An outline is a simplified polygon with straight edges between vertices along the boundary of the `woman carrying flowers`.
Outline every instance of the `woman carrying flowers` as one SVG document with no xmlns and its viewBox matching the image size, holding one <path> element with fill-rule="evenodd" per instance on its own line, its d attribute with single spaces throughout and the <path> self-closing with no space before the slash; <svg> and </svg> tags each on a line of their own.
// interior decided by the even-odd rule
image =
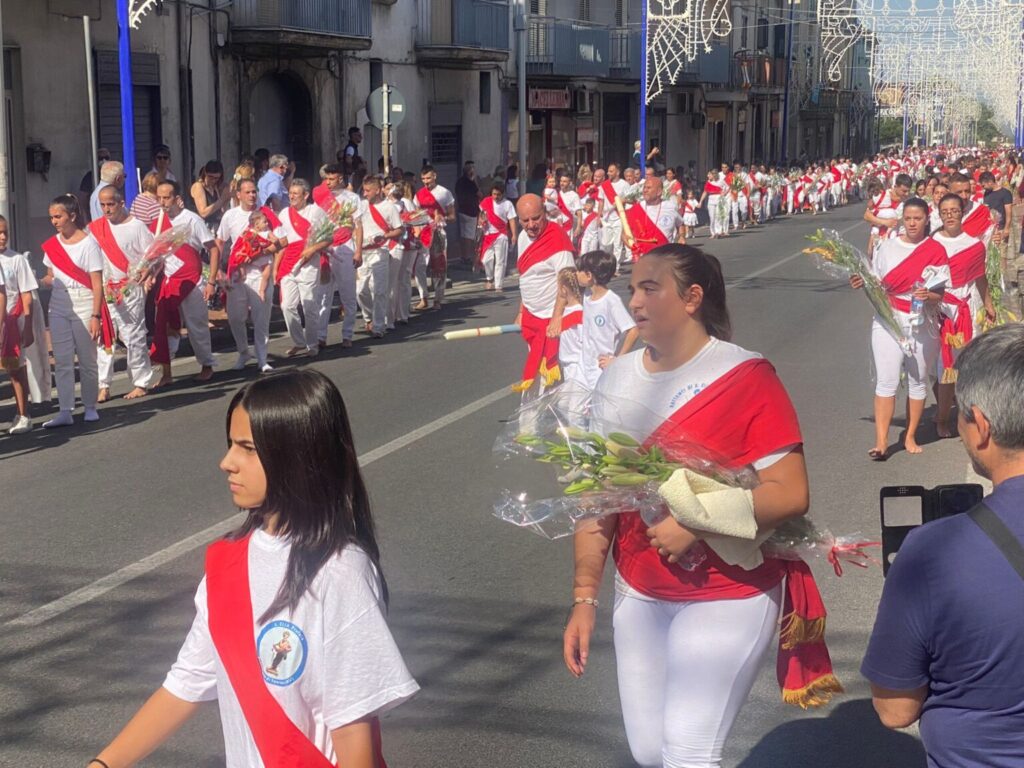
<svg viewBox="0 0 1024 768">
<path fill-rule="evenodd" d="M 808 483 L 796 413 L 772 366 L 759 355 L 730 343 L 731 329 L 719 261 L 692 247 L 673 244 L 654 249 L 639 260 L 632 273 L 630 306 L 646 348 L 617 358 L 604 372 L 595 390 L 591 430 L 627 429 L 647 446 L 665 444 L 683 436 L 719 455 L 726 468 L 754 467 L 759 483 L 752 491 L 720 485 L 709 494 L 691 484 L 680 469 L 659 489 L 672 515 L 650 527 L 634 512 L 606 516 L 575 533 L 574 603 L 564 634 L 564 661 L 576 678 L 585 672 L 595 625 L 602 571 L 611 548 L 616 566 L 613 624 L 620 697 L 630 750 L 639 766 L 720 765 L 724 742 L 755 681 L 762 658 L 774 635 L 784 600 L 782 582 L 787 581 L 779 671 L 785 700 L 803 706 L 822 704 L 840 687 L 833 675 L 823 641 L 824 609 L 805 564 L 762 559 L 758 545 L 779 523 L 805 515 L 808 507 Z M 692 571 L 678 564 L 693 544 L 710 533 L 724 534 L 747 545 L 744 555 L 730 558 L 708 548 L 707 558 Z M 704 527 L 699 529 L 691 521 L 695 506 L 703 515 Z M 710 478 L 699 478 L 697 485 L 718 485 Z"/>
</svg>

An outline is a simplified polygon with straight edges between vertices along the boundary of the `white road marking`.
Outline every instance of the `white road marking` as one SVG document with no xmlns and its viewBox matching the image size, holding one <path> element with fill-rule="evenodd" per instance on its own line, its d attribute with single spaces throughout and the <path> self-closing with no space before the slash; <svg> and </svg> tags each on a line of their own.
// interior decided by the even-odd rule
<svg viewBox="0 0 1024 768">
<path fill-rule="evenodd" d="M 118 570 L 64 596 L 4 623 L 4 628 L 20 628 L 36 626 L 93 600 L 140 576 L 145 575 L 231 531 L 245 518 L 239 513 Z M 359 458 L 363 468 L 510 395 L 510 388 L 504 387 L 370 451 Z M 729 281 L 725 284 L 731 288 L 771 271 L 799 257 L 803 251 L 799 251 L 743 277 Z M 840 231 L 840 235 L 859 226 L 864 222 L 858 222 Z"/>
<path fill-rule="evenodd" d="M 732 280 L 726 281 L 726 288 L 733 288 L 773 270 L 803 255 L 803 249 L 773 263 L 751 273 L 741 278 L 736 278 Z M 843 234 L 865 223 L 863 221 L 859 221 L 843 230 L 839 230 L 839 234 Z"/>
<path fill-rule="evenodd" d="M 20 628 L 36 626 L 93 600 L 140 576 L 144 575 L 230 532 L 244 520 L 244 513 L 238 513 L 140 560 L 124 567 L 64 596 L 4 623 L 4 628 Z M 496 391 L 428 423 L 361 456 L 359 465 L 363 468 L 400 450 L 415 442 L 513 394 L 508 386 Z"/>
</svg>

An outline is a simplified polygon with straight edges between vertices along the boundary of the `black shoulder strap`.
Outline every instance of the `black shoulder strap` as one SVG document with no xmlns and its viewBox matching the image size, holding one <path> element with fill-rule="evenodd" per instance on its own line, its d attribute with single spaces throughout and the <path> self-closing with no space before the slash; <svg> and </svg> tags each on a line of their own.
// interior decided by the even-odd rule
<svg viewBox="0 0 1024 768">
<path fill-rule="evenodd" d="M 980 502 L 967 515 L 997 547 L 1021 578 L 1024 579 L 1024 547 L 1009 528 L 1003 522 L 984 502 Z"/>
</svg>

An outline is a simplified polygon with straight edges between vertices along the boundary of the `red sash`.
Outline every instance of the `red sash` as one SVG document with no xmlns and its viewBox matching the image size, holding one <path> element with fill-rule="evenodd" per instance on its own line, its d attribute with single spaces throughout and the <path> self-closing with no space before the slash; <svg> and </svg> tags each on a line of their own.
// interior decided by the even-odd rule
<svg viewBox="0 0 1024 768">
<path fill-rule="evenodd" d="M 208 622 L 210 635 L 238 701 L 263 763 L 268 768 L 328 768 L 333 765 L 292 721 L 268 689 L 264 680 L 255 639 L 248 567 L 249 537 L 237 540 L 221 540 L 209 546 L 206 555 Z M 380 753 L 379 721 L 373 720 L 374 749 L 380 768 L 386 768 Z"/>
<path fill-rule="evenodd" d="M 501 219 L 494 211 L 494 202 L 493 198 L 489 197 L 483 200 L 480 205 L 491 227 L 498 231 L 484 234 L 480 247 L 480 256 L 486 253 L 493 245 L 500 236 L 509 236 L 509 227 L 508 222 Z"/>
<path fill-rule="evenodd" d="M 271 244 L 269 240 L 265 239 L 251 229 L 247 229 L 233 244 L 229 257 L 226 272 L 229 281 L 235 270 L 261 256 Z"/>
<path fill-rule="evenodd" d="M 551 318 L 541 318 L 533 314 L 523 306 L 521 318 L 521 334 L 528 347 L 528 353 L 523 369 L 521 381 L 512 387 L 513 391 L 525 391 L 529 389 L 538 375 L 542 377 L 545 386 L 549 386 L 562 379 L 558 359 L 559 337 L 547 337 L 547 329 Z M 560 228 L 548 225 L 545 230 L 555 230 L 565 236 Z M 567 317 L 563 317 L 563 329 L 570 327 L 565 325 Z"/>
<path fill-rule="evenodd" d="M 696 206 L 688 200 L 684 202 L 684 214 L 691 214 L 696 213 Z"/>
<path fill-rule="evenodd" d="M 626 218 L 634 237 L 632 248 L 634 262 L 642 256 L 654 248 L 665 245 L 669 242 L 664 234 L 639 203 L 629 208 L 626 212 Z"/>
<path fill-rule="evenodd" d="M 986 206 L 982 204 L 975 204 L 970 213 L 967 214 L 962 223 L 962 228 L 964 232 L 979 239 L 985 240 L 987 234 L 993 223 L 990 209 Z"/>
<path fill-rule="evenodd" d="M 517 263 L 517 268 L 521 277 L 533 266 L 542 262 L 557 253 L 565 251 L 573 253 L 574 249 L 570 240 L 564 231 L 558 226 L 546 225 L 538 237 L 529 244 L 519 256 Z"/>
<path fill-rule="evenodd" d="M 288 207 L 288 215 L 291 226 L 301 239 L 288 244 L 283 250 L 276 278 L 276 282 L 280 283 L 281 279 L 289 274 L 298 261 L 301 254 L 305 247 L 312 224 L 304 218 L 299 212 L 292 207 Z"/>
<path fill-rule="evenodd" d="M 843 690 L 832 673 L 831 661 L 823 639 L 826 611 L 810 570 L 802 561 L 766 560 L 762 566 L 750 571 L 727 565 L 708 548 L 706 565 L 690 572 L 661 558 L 646 536 L 647 526 L 638 513 L 619 514 L 613 555 L 619 572 L 628 585 L 653 598 L 674 601 L 740 599 L 762 594 L 786 578 L 786 589 L 776 673 L 786 701 L 804 707 L 825 703 L 832 693 Z M 646 445 L 659 445 L 671 460 L 673 447 L 683 441 L 704 447 L 729 468 L 741 468 L 768 454 L 803 442 L 795 410 L 771 363 L 759 358 L 744 361 L 709 385 L 666 420 L 646 441 Z"/>
<path fill-rule="evenodd" d="M 585 181 L 577 188 L 577 193 L 580 197 L 582 199 L 589 194 L 590 196 L 595 198 L 597 197 L 598 189 L 591 181 Z"/>
<path fill-rule="evenodd" d="M 329 215 L 335 207 L 340 205 L 335 198 L 333 193 L 324 183 L 314 188 L 312 194 L 314 203 Z M 352 229 L 348 227 L 340 227 L 335 230 L 332 247 L 343 245 L 349 241 L 353 235 Z"/>
<path fill-rule="evenodd" d="M 7 296 L 8 304 L 6 315 L 3 319 L 4 330 L 2 346 L 0 344 L 0 365 L 13 366 L 20 361 L 21 347 L 21 334 L 18 322 L 24 311 L 24 307 L 19 293 Z"/>
<path fill-rule="evenodd" d="M 966 285 L 984 276 L 985 272 L 986 248 L 982 242 L 978 241 L 948 258 L 951 276 L 951 287 L 958 288 Z"/>
<path fill-rule="evenodd" d="M 175 255 L 185 263 L 170 278 L 164 273 L 160 297 L 173 293 L 180 298 L 184 298 L 195 286 L 202 277 L 202 260 L 198 251 L 191 244 L 187 243 L 176 250 Z M 162 216 L 153 221 L 150 225 L 151 231 L 158 235 L 172 228 L 173 224 L 169 216 Z M 157 224 L 162 221 L 162 225 L 158 229 Z M 175 287 L 174 283 L 181 284 Z"/>
<path fill-rule="evenodd" d="M 262 206 L 259 210 L 265 214 L 272 228 L 276 229 L 278 227 L 282 226 L 280 219 L 270 206 Z"/>
<path fill-rule="evenodd" d="M 422 228 L 420 235 L 420 239 L 424 247 L 429 249 L 433 239 L 434 219 L 438 213 L 442 216 L 446 216 L 446 212 L 440 205 L 430 190 L 424 186 L 419 189 L 416 194 L 416 200 L 419 206 L 431 214 L 431 224 Z"/>
<path fill-rule="evenodd" d="M 368 203 L 368 210 L 375 224 L 381 229 L 382 233 L 388 231 L 392 228 L 383 217 L 377 208 L 375 204 Z M 372 245 L 372 240 L 370 248 L 371 247 L 375 248 L 380 246 Z"/>
<path fill-rule="evenodd" d="M 567 220 L 561 224 L 562 228 L 568 233 L 571 233 L 573 226 L 573 216 L 567 205 L 565 203 L 562 196 L 561 191 L 556 190 L 556 204 L 560 211 Z"/>
<path fill-rule="evenodd" d="M 54 235 L 42 244 L 42 248 L 54 266 L 66 275 L 74 280 L 86 289 L 92 290 L 91 275 L 75 263 L 65 249 L 58 236 Z M 100 309 L 101 340 L 104 349 L 108 351 L 112 350 L 115 337 L 115 330 L 105 301 L 101 300 Z"/>
<path fill-rule="evenodd" d="M 895 309 L 904 312 L 911 312 L 911 302 L 898 296 L 912 291 L 914 286 L 921 278 L 923 270 L 929 266 L 938 266 L 949 263 L 945 250 L 937 241 L 927 238 L 916 247 L 912 253 L 883 277 L 881 283 L 887 292 L 890 303 Z"/>
<path fill-rule="evenodd" d="M 106 217 L 102 217 L 90 223 L 89 228 L 107 258 L 113 266 L 126 275 L 130 274 L 130 263 L 114 237 L 111 224 Z"/>
<path fill-rule="evenodd" d="M 669 184 L 668 189 L 668 194 L 669 196 L 681 194 L 682 190 L 682 185 L 677 179 Z"/>
<path fill-rule="evenodd" d="M 581 231 L 583 233 L 585 233 L 592 223 L 592 222 L 598 218 L 598 214 L 593 211 L 585 217 L 582 224 Z"/>
<path fill-rule="evenodd" d="M 606 180 L 601 183 L 600 188 L 611 207 L 615 209 L 615 203 L 618 199 L 618 195 L 610 180 Z"/>
<path fill-rule="evenodd" d="M 716 195 L 720 195 L 722 191 L 721 187 L 715 184 L 708 182 L 705 183 L 704 192 L 711 196 Z"/>
</svg>

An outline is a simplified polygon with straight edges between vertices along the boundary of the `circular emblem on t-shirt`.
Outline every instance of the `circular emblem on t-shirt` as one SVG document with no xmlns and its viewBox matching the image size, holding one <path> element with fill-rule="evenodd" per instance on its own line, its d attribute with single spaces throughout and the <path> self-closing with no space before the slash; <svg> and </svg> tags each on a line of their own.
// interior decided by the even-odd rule
<svg viewBox="0 0 1024 768">
<path fill-rule="evenodd" d="M 308 652 L 307 642 L 304 634 L 300 628 L 288 621 L 278 620 L 265 626 L 259 634 L 256 645 L 264 680 L 271 685 L 287 686 L 295 682 L 303 673 Z"/>
<path fill-rule="evenodd" d="M 601 315 L 597 315 L 594 319 L 595 325 L 599 327 L 604 327 L 606 324 L 606 318 Z"/>
</svg>

